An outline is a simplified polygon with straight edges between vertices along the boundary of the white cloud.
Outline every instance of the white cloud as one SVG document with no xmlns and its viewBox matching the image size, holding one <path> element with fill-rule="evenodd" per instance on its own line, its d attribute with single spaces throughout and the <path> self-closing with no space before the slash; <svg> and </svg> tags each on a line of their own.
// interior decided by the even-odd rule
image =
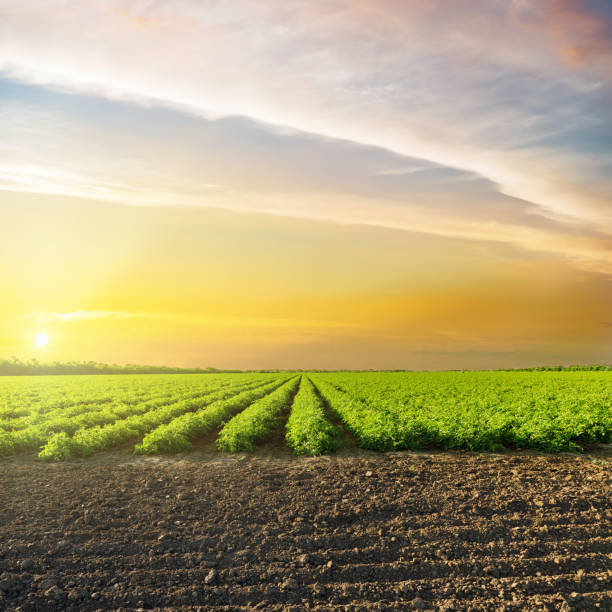
<svg viewBox="0 0 612 612">
<path fill-rule="evenodd" d="M 479 2 L 432 3 L 424 0 L 409 3 L 387 0 L 381 2 L 321 1 L 223 2 L 184 0 L 156 3 L 140 0 L 125 6 L 99 0 L 77 3 L 35 0 L 0 4 L 0 68 L 13 77 L 35 83 L 152 106 L 163 105 L 208 117 L 241 115 L 274 125 L 276 130 L 300 130 L 380 147 L 405 155 L 468 171 L 490 179 L 504 193 L 536 204 L 550 217 L 570 224 L 572 220 L 612 234 L 611 148 L 589 147 L 589 137 L 611 127 L 604 92 L 609 91 L 608 73 L 598 62 L 570 67 L 560 41 L 578 39 L 590 21 L 569 19 L 550 2 Z M 264 193 L 250 197 L 230 185 L 224 194 L 205 193 L 211 186 L 208 177 L 187 176 L 177 167 L 147 184 L 147 172 L 134 172 L 140 160 L 128 159 L 126 175 L 90 165 L 71 175 L 82 161 L 69 159 L 50 177 L 40 173 L 49 158 L 26 164 L 30 171 L 4 171 L 5 188 L 27 188 L 60 192 L 72 183 L 73 193 L 129 201 L 176 201 L 225 206 L 233 195 L 238 209 L 266 198 Z M 479 234 L 496 240 L 508 231 L 506 241 L 538 247 L 541 235 L 531 230 L 481 225 Z M 399 227 L 407 222 L 384 201 L 378 207 L 368 204 L 367 221 Z M 359 205 L 328 210 L 327 217 L 362 223 Z M 445 223 L 431 216 L 426 225 L 433 231 L 446 232 Z M 269 204 L 266 209 L 295 215 L 294 206 Z M 304 210 L 306 216 L 319 216 L 317 210 Z M 87 139 L 68 130 L 68 138 Z M 556 241 L 543 239 L 541 249 Z"/>
<path fill-rule="evenodd" d="M 0 129 L 6 137 L 0 141 L 0 190 L 67 195 L 138 205 L 174 205 L 201 206 L 349 224 L 368 225 L 470 240 L 497 242 L 570 260 L 584 268 L 607 273 L 612 272 L 612 244 L 583 222 L 557 223 L 536 214 L 542 210 L 529 203 L 505 198 L 477 174 L 407 159 L 408 166 L 394 165 L 403 159 L 380 150 L 298 134 L 265 133 L 259 126 L 242 121 L 227 121 L 225 126 L 183 116 L 184 125 L 165 128 L 162 141 L 153 130 L 169 120 L 166 112 L 157 112 L 154 117 L 133 120 L 129 130 L 122 125 L 126 106 L 110 105 L 116 117 L 108 115 L 101 121 L 84 111 L 85 118 L 53 112 L 30 111 L 25 101 L 0 111 Z"/>
<path fill-rule="evenodd" d="M 399 176 L 413 174 L 422 172 L 426 172 L 432 170 L 432 165 L 423 165 L 419 166 L 411 166 L 390 168 L 377 171 L 376 174 L 382 176 Z"/>
</svg>

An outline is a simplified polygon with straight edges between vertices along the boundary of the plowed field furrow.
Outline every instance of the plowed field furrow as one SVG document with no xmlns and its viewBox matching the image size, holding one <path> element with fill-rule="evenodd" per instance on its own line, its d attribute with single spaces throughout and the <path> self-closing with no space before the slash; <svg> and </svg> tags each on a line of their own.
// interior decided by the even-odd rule
<svg viewBox="0 0 612 612">
<path fill-rule="evenodd" d="M 612 577 L 605 571 L 586 573 L 579 577 L 575 573 L 549 574 L 542 576 L 516 576 L 494 577 L 486 575 L 463 575 L 453 576 L 453 581 L 461 581 L 465 589 L 476 589 L 485 587 L 493 583 L 501 590 L 512 592 L 530 591 L 545 594 L 553 594 L 561 588 L 580 593 L 590 592 L 595 587 L 600 591 L 612 591 Z M 344 585 L 355 585 L 362 589 L 394 591 L 398 588 L 409 586 L 416 590 L 427 590 L 432 593 L 444 591 L 449 586 L 448 575 L 438 571 L 436 567 L 430 567 L 431 573 L 425 577 L 408 575 L 386 580 L 379 580 L 379 569 L 373 568 L 372 572 L 361 578 L 357 573 L 351 575 L 347 581 L 345 574 L 332 569 L 312 567 L 307 569 L 292 571 L 292 576 L 302 588 L 321 584 L 331 589 Z M 125 567 L 132 567 L 129 578 L 134 582 L 155 584 L 163 581 L 169 565 L 175 568 L 172 573 L 172 580 L 183 583 L 196 583 L 203 580 L 215 563 L 192 561 L 201 566 L 194 569 L 184 568 L 186 561 L 184 555 L 167 555 L 148 558 L 145 554 L 124 559 Z M 275 584 L 287 570 L 284 566 L 269 566 L 262 572 L 261 568 L 242 566 L 216 569 L 219 583 L 235 583 L 237 587 L 258 587 L 262 582 Z M 113 559 L 109 557 L 94 564 L 89 569 L 89 576 L 112 578 Z M 149 569 L 141 569 L 144 561 Z"/>
<path fill-rule="evenodd" d="M 583 541 L 569 539 L 550 546 L 533 545 L 538 554 L 532 554 L 524 544 L 512 542 L 500 547 L 487 547 L 484 551 L 477 547 L 465 547 L 453 546 L 452 550 L 445 552 L 449 540 L 432 540 L 428 542 L 429 547 L 434 548 L 434 552 L 415 549 L 415 543 L 408 540 L 398 547 L 396 542 L 390 542 L 386 547 L 354 547 L 350 549 L 339 549 L 328 548 L 326 552 L 326 558 L 332 558 L 336 557 L 350 563 L 357 563 L 367 559 L 375 559 L 379 562 L 391 562 L 402 558 L 411 559 L 438 557 L 450 562 L 469 558 L 477 552 L 480 556 L 484 553 L 488 560 L 501 560 L 511 558 L 521 558 L 532 561 L 550 556 L 561 560 L 565 560 L 564 554 L 589 553 L 602 553 L 612 555 L 612 538 L 597 538 Z"/>
<path fill-rule="evenodd" d="M 352 550 L 343 556 L 339 554 L 310 554 L 307 567 L 321 569 L 341 582 L 346 571 L 365 576 L 373 575 L 376 581 L 383 582 L 411 579 L 415 580 L 432 575 L 475 576 L 492 576 L 499 579 L 518 578 L 530 576 L 539 571 L 547 575 L 574 574 L 580 571 L 590 574 L 605 572 L 610 568 L 612 559 L 609 550 L 602 552 L 592 551 L 583 553 L 578 557 L 576 551 L 573 557 L 546 557 L 526 560 L 520 557 L 510 556 L 504 558 L 483 556 L 471 561 L 438 560 L 429 558 L 424 560 L 416 558 L 405 561 L 400 558 L 383 562 L 378 555 L 365 554 L 356 562 Z M 169 542 L 162 548 L 148 544 L 112 542 L 101 545 L 89 542 L 79 544 L 76 533 L 70 551 L 92 558 L 91 567 L 108 563 L 121 553 L 126 563 L 142 554 L 156 559 L 156 555 L 200 555 L 199 550 L 203 546 L 189 547 L 180 540 Z M 267 568 L 278 570 L 288 565 L 296 565 L 294 560 L 277 564 L 269 561 L 269 549 L 251 553 L 249 558 L 242 557 L 234 560 L 234 566 L 246 570 L 252 565 L 256 566 L 266 560 Z M 18 560 L 29 559 L 35 563 L 50 551 L 43 546 L 28 547 L 29 554 L 16 556 Z M 73 556 L 64 556 L 59 552 L 51 551 L 54 559 L 59 560 L 66 566 L 78 568 L 79 560 Z M 0 559 L 0 569 L 8 565 Z M 327 564 L 332 560 L 332 568 L 328 571 Z M 296 576 L 301 571 L 297 565 Z"/>
<path fill-rule="evenodd" d="M 421 559 L 415 555 L 398 555 L 394 558 L 375 552 L 356 553 L 352 550 L 343 554 L 338 551 L 330 551 L 324 555 L 310 554 L 310 565 L 323 567 L 331 560 L 335 568 L 341 573 L 346 567 L 357 568 L 362 566 L 372 569 L 379 567 L 384 571 L 385 566 L 392 564 L 396 573 L 404 573 L 413 577 L 436 567 L 445 568 L 438 570 L 450 575 L 472 575 L 489 574 L 499 578 L 531 575 L 535 566 L 551 575 L 561 573 L 571 573 L 581 570 L 590 572 L 603 571 L 612 566 L 611 545 L 593 545 L 590 550 L 581 551 L 575 550 L 572 557 L 558 555 L 528 559 L 513 555 L 502 557 L 480 556 L 476 562 L 464 562 L 453 559 L 445 559 L 441 560 L 428 558 L 421 552 Z M 94 543 L 74 544 L 74 548 L 81 554 L 86 554 L 100 560 L 120 554 L 127 558 L 131 555 L 148 554 L 150 548 L 134 545 L 130 548 L 120 541 L 99 546 Z M 25 558 L 31 559 L 44 554 L 44 548 L 39 546 L 33 548 Z M 265 552 L 250 559 L 251 563 L 259 563 L 266 558 Z M 185 547 L 184 553 L 196 553 L 199 547 Z M 180 551 L 183 547 L 183 543 L 177 545 Z M 69 564 L 69 559 L 65 558 L 65 563 Z M 75 540 L 79 540 L 76 533 Z M 580 552 L 580 557 L 575 556 Z"/>
<path fill-rule="evenodd" d="M 298 610 L 305 601 L 312 602 L 311 609 L 372 610 L 439 610 L 439 593 L 423 591 L 420 584 L 405 583 L 392 589 L 384 589 L 375 585 L 353 584 L 343 584 L 331 588 L 323 584 L 302 585 L 295 589 L 288 590 L 276 584 L 268 584 L 261 588 L 238 586 L 231 589 L 215 585 L 190 589 L 176 583 L 168 584 L 166 590 L 153 598 L 148 593 L 149 589 L 155 589 L 158 583 L 153 580 L 135 591 L 141 598 L 139 604 L 148 609 L 161 610 L 194 609 L 190 606 L 205 606 L 207 610 L 240 610 L 260 606 L 262 590 L 266 601 L 265 609 L 285 610 L 293 604 Z M 573 592 L 567 596 L 546 593 L 528 594 L 514 592 L 498 596 L 495 609 L 514 610 L 609 610 L 612 603 L 611 592 Z M 458 586 L 459 596 L 445 599 L 444 610 L 491 610 L 490 586 L 473 586 Z M 129 600 L 121 596 L 120 588 L 100 588 L 87 609 L 112 609 L 117 609 L 126 605 Z M 198 584 L 200 576 L 192 578 Z M 417 598 L 423 603 L 413 604 Z"/>
<path fill-rule="evenodd" d="M 232 456 L 212 461 L 194 452 L 177 460 L 141 460 L 118 454 L 115 462 L 95 458 L 70 464 L 50 465 L 0 460 L 0 609 L 8 611 L 130 609 L 176 609 L 239 610 L 258 607 L 268 610 L 484 610 L 612 610 L 612 529 L 609 462 L 564 456 L 521 456 L 518 463 L 514 457 L 462 454 L 395 454 L 386 456 L 363 453 L 327 458 L 289 460 L 264 454 L 243 459 Z M 585 507 L 569 511 L 548 501 L 582 499 Z M 516 473 L 529 486 L 511 484 Z"/>
<path fill-rule="evenodd" d="M 310 539 L 301 543 L 305 552 L 323 549 L 332 554 L 354 553 L 354 548 L 358 548 L 358 555 L 385 555 L 390 558 L 409 552 L 413 555 L 422 554 L 429 557 L 432 553 L 421 548 L 426 544 L 430 547 L 446 547 L 451 539 L 454 543 L 452 550 L 444 553 L 449 560 L 462 557 L 473 552 L 485 552 L 493 556 L 513 556 L 523 553 L 527 548 L 522 540 L 518 542 L 511 540 L 498 548 L 489 546 L 484 550 L 476 543 L 471 549 L 461 545 L 461 534 L 449 532 L 448 539 L 443 539 L 443 534 L 435 533 L 437 537 L 417 540 L 408 538 L 403 541 L 394 535 L 384 537 L 389 543 L 385 546 L 380 546 L 381 536 L 357 536 L 351 533 L 336 535 L 309 526 L 306 535 L 317 532 L 316 540 Z M 575 526 L 570 524 L 563 531 L 563 539 L 547 541 L 529 545 L 538 548 L 539 556 L 546 553 L 562 558 L 566 550 L 575 552 L 582 548 L 596 552 L 608 552 L 612 555 L 612 537 L 601 537 L 602 528 L 595 526 L 577 531 Z M 31 518 L 23 517 L 15 520 L 14 535 L 35 541 L 44 534 L 28 526 Z M 75 535 L 86 537 L 97 525 L 107 527 L 113 519 L 100 517 L 91 520 L 86 531 L 75 531 Z M 222 526 L 208 529 L 210 537 L 202 539 L 200 534 L 193 550 L 202 544 L 215 545 L 215 534 L 225 533 Z M 303 533 L 287 537 L 295 545 L 303 539 Z M 43 533 L 54 535 L 61 535 L 61 530 Z M 526 532 L 527 537 L 536 538 L 538 534 Z M 115 522 L 119 525 L 126 519 L 118 518 Z M 396 537 L 396 542 L 390 541 L 390 537 Z M 577 537 L 571 537 L 575 532 Z"/>
<path fill-rule="evenodd" d="M 575 574 L 559 574 L 540 577 L 508 577 L 504 578 L 460 576 L 455 579 L 462 584 L 461 593 L 455 593 L 455 597 L 465 598 L 494 584 L 509 595 L 513 593 L 527 592 L 543 594 L 554 594 L 560 589 L 571 589 L 575 593 L 612 592 L 612 579 L 606 571 L 577 578 Z M 322 584 L 329 590 L 339 589 L 356 592 L 394 593 L 406 589 L 440 595 L 450 587 L 446 576 L 429 576 L 425 578 L 410 578 L 382 581 L 375 579 L 374 574 L 365 581 L 353 576 L 348 581 L 332 571 L 321 571 L 311 570 L 308 574 L 299 572 L 292 574 L 302 589 Z M 180 567 L 185 565 L 184 556 L 167 556 L 149 560 L 143 556 L 125 560 L 126 567 L 131 567 L 128 580 L 133 583 L 154 584 L 166 581 L 167 566 Z M 250 575 L 248 568 L 217 569 L 217 583 L 224 584 L 233 583 L 235 588 L 249 591 L 263 583 L 276 584 L 286 568 L 267 568 L 263 573 L 259 570 L 251 570 Z M 196 584 L 204 581 L 213 564 L 202 564 L 200 568 L 173 569 L 169 583 Z M 107 563 L 100 563 L 91 567 L 87 575 L 90 579 L 111 582 L 114 568 L 110 557 Z M 141 569 L 143 561 L 152 566 L 145 570 Z"/>
</svg>

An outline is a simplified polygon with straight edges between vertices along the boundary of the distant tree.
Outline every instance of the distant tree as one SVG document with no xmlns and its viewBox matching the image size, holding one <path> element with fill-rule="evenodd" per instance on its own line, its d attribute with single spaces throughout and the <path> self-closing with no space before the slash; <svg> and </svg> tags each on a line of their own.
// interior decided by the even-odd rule
<svg viewBox="0 0 612 612">
<path fill-rule="evenodd" d="M 82 362 L 60 362 L 40 363 L 37 359 L 33 358 L 23 362 L 13 355 L 10 359 L 0 359 L 0 375 L 46 375 L 95 374 L 140 374 L 173 373 L 203 373 L 226 372 L 237 372 L 241 370 L 222 370 L 210 367 L 206 369 L 196 368 L 180 368 L 164 366 L 155 366 L 128 364 L 122 366 L 115 364 L 111 365 L 92 361 Z"/>
</svg>

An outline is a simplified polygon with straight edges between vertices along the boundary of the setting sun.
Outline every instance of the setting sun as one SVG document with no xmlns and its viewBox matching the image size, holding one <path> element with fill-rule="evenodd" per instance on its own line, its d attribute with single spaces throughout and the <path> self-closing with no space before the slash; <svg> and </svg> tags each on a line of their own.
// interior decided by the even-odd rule
<svg viewBox="0 0 612 612">
<path fill-rule="evenodd" d="M 47 345 L 49 341 L 49 339 L 48 335 L 44 333 L 40 333 L 35 336 L 34 341 L 37 347 L 43 347 Z"/>
</svg>

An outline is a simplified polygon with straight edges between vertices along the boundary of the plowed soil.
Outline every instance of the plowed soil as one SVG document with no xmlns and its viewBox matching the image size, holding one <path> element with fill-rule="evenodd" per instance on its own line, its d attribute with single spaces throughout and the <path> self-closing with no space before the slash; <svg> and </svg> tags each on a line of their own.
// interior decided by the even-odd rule
<svg viewBox="0 0 612 612">
<path fill-rule="evenodd" d="M 121 452 L 91 460 L 47 466 L 26 460 L 0 461 L 0 610 L 191 609 L 362 610 L 612 610 L 612 459 L 608 454 L 576 456 L 568 455 L 440 453 L 352 453 L 328 458 L 298 459 L 272 452 L 240 457 L 206 456 L 194 453 L 179 460 L 136 460 Z"/>
</svg>

